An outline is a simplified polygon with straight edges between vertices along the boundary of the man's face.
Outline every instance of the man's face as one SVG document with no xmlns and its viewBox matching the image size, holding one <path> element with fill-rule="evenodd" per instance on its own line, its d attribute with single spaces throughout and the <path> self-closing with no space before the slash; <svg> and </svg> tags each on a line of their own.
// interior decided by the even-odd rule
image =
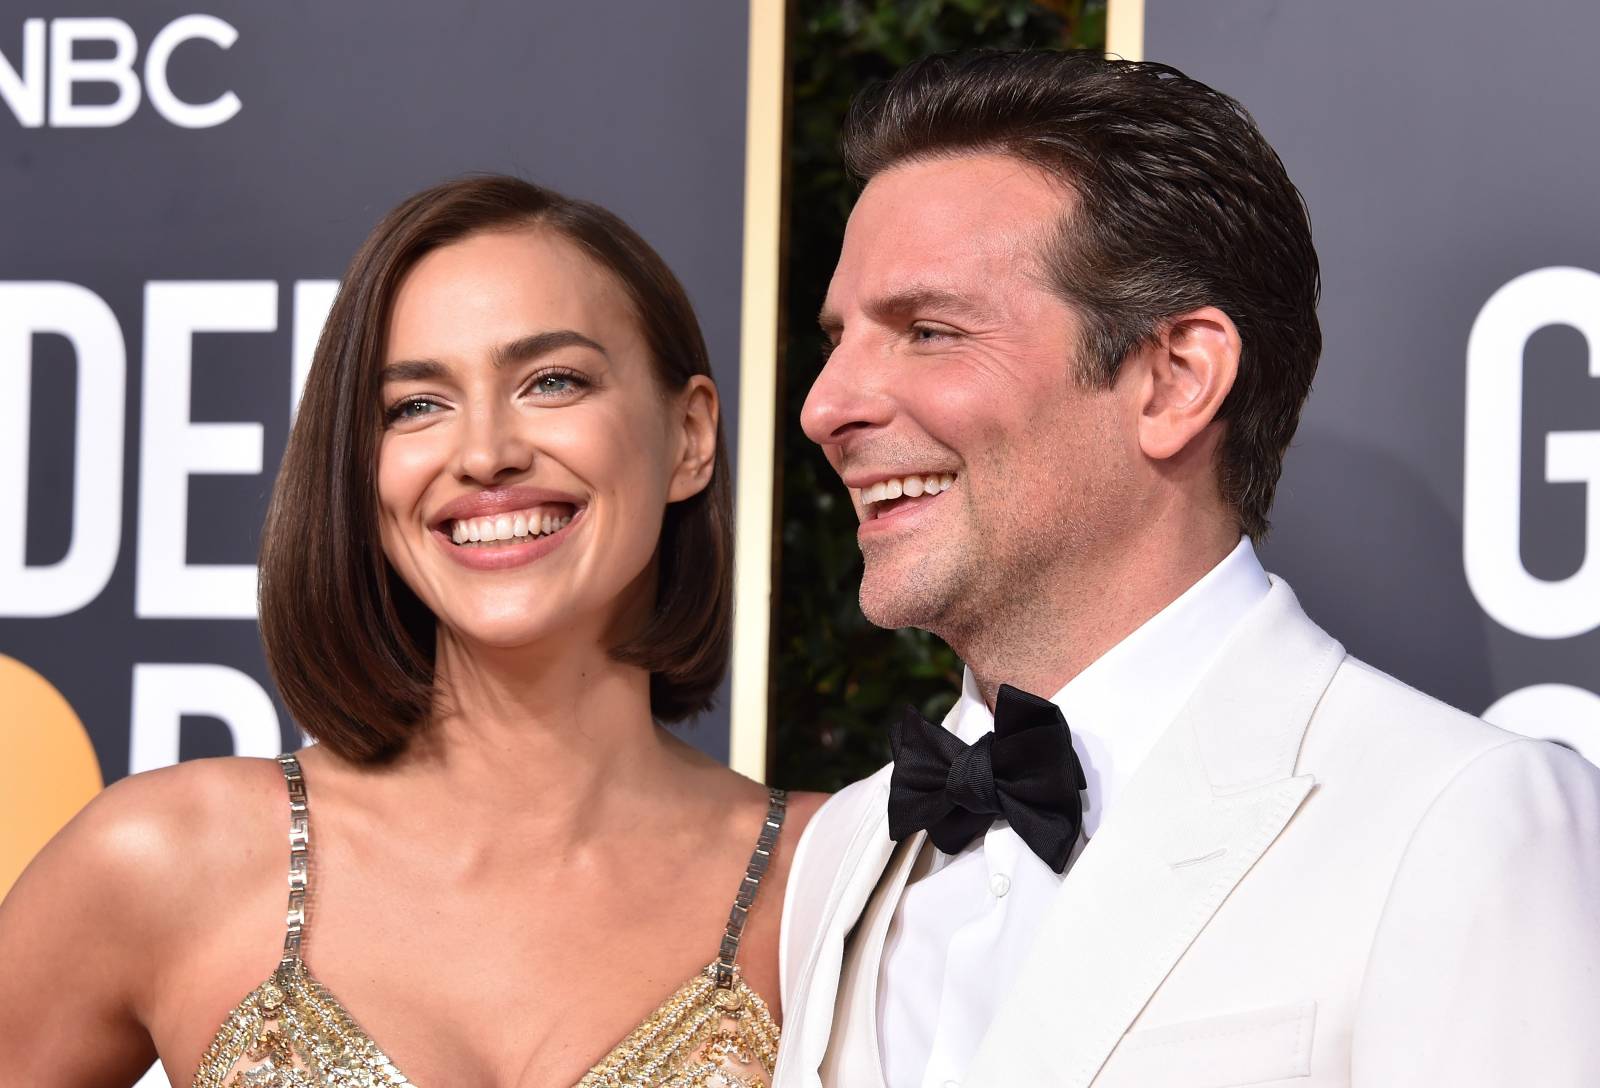
<svg viewBox="0 0 1600 1088">
<path fill-rule="evenodd" d="M 878 175 L 867 186 L 853 212 L 820 320 L 834 347 L 803 407 L 802 424 L 847 485 L 861 521 L 858 538 L 866 561 L 860 601 L 867 618 L 882 627 L 919 626 L 957 642 L 1093 566 L 1116 541 L 1136 505 L 1136 409 L 1115 389 L 1090 389 L 1077 379 L 1080 320 L 1047 286 L 1041 257 L 1075 197 L 1042 172 L 1008 156 L 974 155 L 901 164 Z"/>
</svg>

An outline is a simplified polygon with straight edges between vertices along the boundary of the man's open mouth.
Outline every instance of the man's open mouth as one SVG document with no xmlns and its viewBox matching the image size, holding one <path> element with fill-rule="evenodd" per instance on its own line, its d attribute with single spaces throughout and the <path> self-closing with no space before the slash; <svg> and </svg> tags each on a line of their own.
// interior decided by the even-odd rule
<svg viewBox="0 0 1600 1088">
<path fill-rule="evenodd" d="M 869 520 L 882 517 L 901 507 L 921 499 L 938 495 L 952 486 L 957 477 L 952 473 L 930 473 L 905 476 L 881 481 L 862 489 L 860 500 Z"/>
</svg>

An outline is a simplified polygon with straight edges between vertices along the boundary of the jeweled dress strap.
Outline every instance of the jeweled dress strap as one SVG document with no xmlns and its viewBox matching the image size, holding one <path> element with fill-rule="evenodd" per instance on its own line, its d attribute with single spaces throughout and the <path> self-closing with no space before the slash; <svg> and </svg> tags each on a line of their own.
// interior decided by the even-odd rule
<svg viewBox="0 0 1600 1088">
<path fill-rule="evenodd" d="M 289 891 L 285 938 L 279 970 L 293 970 L 300 965 L 302 945 L 306 926 L 306 903 L 309 879 L 309 821 L 306 785 L 300 765 L 295 755 L 286 753 L 277 757 L 288 787 L 290 806 L 290 862 L 288 876 Z"/>
<path fill-rule="evenodd" d="M 716 987 L 724 990 L 733 988 L 735 977 L 735 963 L 742 934 L 749 912 L 771 860 L 771 856 L 786 815 L 787 791 L 769 788 L 769 808 L 755 848 L 750 858 L 731 911 L 715 965 Z"/>
</svg>

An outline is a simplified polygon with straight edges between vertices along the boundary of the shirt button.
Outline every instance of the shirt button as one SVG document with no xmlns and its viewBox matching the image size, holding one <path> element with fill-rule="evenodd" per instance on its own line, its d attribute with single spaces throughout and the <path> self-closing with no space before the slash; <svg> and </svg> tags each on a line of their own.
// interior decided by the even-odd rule
<svg viewBox="0 0 1600 1088">
<path fill-rule="evenodd" d="M 1005 873 L 996 873 L 991 876 L 989 886 L 992 895 L 998 898 L 1003 897 L 1008 894 L 1011 886 L 1010 878 Z"/>
<path fill-rule="evenodd" d="M 946 1080 L 943 1084 L 943 1088 L 961 1088 L 959 1082 L 952 1080 Z"/>
</svg>

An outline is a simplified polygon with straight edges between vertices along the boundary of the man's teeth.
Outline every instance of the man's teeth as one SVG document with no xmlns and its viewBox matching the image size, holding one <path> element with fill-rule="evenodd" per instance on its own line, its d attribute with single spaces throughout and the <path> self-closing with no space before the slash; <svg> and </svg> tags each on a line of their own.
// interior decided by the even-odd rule
<svg viewBox="0 0 1600 1088">
<path fill-rule="evenodd" d="M 486 543 L 547 535 L 559 530 L 571 522 L 573 515 L 545 510 L 534 509 L 513 512 L 490 517 L 456 520 L 451 523 L 450 533 L 455 544 Z"/>
<path fill-rule="evenodd" d="M 861 496 L 862 505 L 867 505 L 904 496 L 914 498 L 926 495 L 936 495 L 950 488 L 955 480 L 954 474 L 935 474 L 926 476 L 916 475 L 877 482 L 865 489 Z"/>
</svg>

